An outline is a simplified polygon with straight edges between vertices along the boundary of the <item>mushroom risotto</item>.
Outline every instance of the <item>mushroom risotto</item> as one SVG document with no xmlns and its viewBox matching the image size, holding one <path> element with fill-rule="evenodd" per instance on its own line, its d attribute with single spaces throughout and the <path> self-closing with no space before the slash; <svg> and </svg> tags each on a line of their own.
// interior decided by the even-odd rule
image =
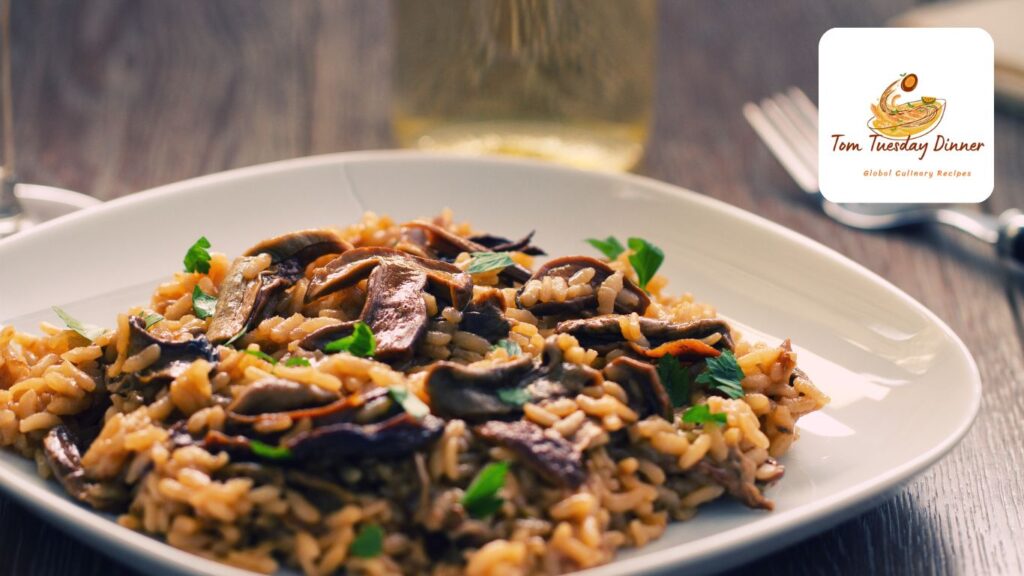
<svg viewBox="0 0 1024 576">
<path fill-rule="evenodd" d="M 828 402 L 799 368 L 788 340 L 777 346 L 748 342 L 710 307 L 686 295 L 668 295 L 658 269 L 666 255 L 643 238 L 580 240 L 588 254 L 555 257 L 534 268 L 534 259 L 545 255 L 529 235 L 517 241 L 475 231 L 444 215 L 402 224 L 369 213 L 350 228 L 300 231 L 262 241 L 234 259 L 213 251 L 205 237 L 185 249 L 184 270 L 156 289 L 149 304 L 121 314 L 110 329 L 86 325 L 55 307 L 63 326 L 43 324 L 41 337 L 0 327 L 0 443 L 36 461 L 40 474 L 54 477 L 75 500 L 116 515 L 119 523 L 201 556 L 262 573 L 293 565 L 307 574 L 557 574 L 609 562 L 621 547 L 641 547 L 662 535 L 669 522 L 690 519 L 701 504 L 726 496 L 753 508 L 772 509 L 763 491 L 784 475 L 780 459 L 797 437 L 796 420 Z"/>
</svg>

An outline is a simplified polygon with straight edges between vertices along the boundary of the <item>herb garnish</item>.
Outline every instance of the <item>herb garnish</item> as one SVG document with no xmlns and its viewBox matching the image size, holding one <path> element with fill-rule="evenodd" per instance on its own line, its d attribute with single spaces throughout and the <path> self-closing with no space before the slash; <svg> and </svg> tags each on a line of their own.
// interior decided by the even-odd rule
<svg viewBox="0 0 1024 576">
<path fill-rule="evenodd" d="M 707 370 L 696 377 L 696 382 L 713 387 L 733 399 L 741 398 L 744 394 L 741 384 L 744 374 L 731 351 L 725 350 L 716 358 L 710 358 L 706 359 Z"/>
<path fill-rule="evenodd" d="M 208 273 L 210 268 L 210 261 L 211 257 L 208 249 L 212 246 L 206 237 L 202 236 L 189 248 L 183 260 L 184 266 L 186 272 L 193 272 Z"/>
<path fill-rule="evenodd" d="M 211 317 L 214 313 L 216 308 L 217 297 L 207 294 L 196 284 L 192 294 L 193 310 L 197 318 L 204 319 Z"/>
<path fill-rule="evenodd" d="M 601 252 L 610 261 L 616 260 L 620 254 L 626 250 L 618 239 L 613 236 L 609 236 L 603 240 L 590 238 L 585 241 Z"/>
<path fill-rule="evenodd" d="M 258 358 L 273 365 L 277 365 L 278 361 L 277 359 L 259 350 L 251 349 L 247 349 L 242 352 L 247 354 Z"/>
<path fill-rule="evenodd" d="M 249 446 L 250 450 L 253 454 L 269 460 L 283 460 L 292 458 L 292 453 L 290 449 L 286 447 L 270 445 L 258 440 L 249 440 Z"/>
<path fill-rule="evenodd" d="M 711 423 L 725 424 L 727 420 L 726 414 L 722 413 L 711 413 L 707 404 L 697 404 L 686 410 L 682 417 L 684 423 L 705 425 Z"/>
<path fill-rule="evenodd" d="M 57 315 L 63 321 L 67 328 L 73 331 L 89 341 L 93 342 L 107 332 L 107 329 L 92 325 L 84 324 L 71 316 L 61 308 L 55 306 L 51 308 Z"/>
<path fill-rule="evenodd" d="M 629 256 L 629 261 L 636 272 L 640 288 L 646 290 L 648 282 L 652 279 L 664 260 L 664 254 L 661 249 L 641 238 L 636 237 L 632 237 L 627 240 L 629 248 L 634 252 Z"/>
<path fill-rule="evenodd" d="M 471 260 L 465 271 L 470 274 L 479 274 L 495 270 L 501 270 L 515 264 L 508 252 L 473 252 L 471 255 Z"/>
<path fill-rule="evenodd" d="M 662 383 L 668 394 L 673 405 L 678 408 L 689 404 L 691 393 L 691 375 L 681 364 L 677 357 L 666 355 L 660 358 L 657 365 L 657 372 Z"/>
<path fill-rule="evenodd" d="M 375 523 L 364 525 L 360 530 L 350 546 L 350 551 L 353 556 L 364 558 L 370 558 L 378 556 L 382 550 L 384 532 L 381 526 Z"/>
<path fill-rule="evenodd" d="M 499 388 L 496 392 L 501 401 L 507 404 L 522 406 L 530 401 L 530 396 L 524 389 L 516 387 L 510 387 L 506 388 Z"/>
<path fill-rule="evenodd" d="M 392 386 L 388 388 L 389 395 L 409 414 L 418 420 L 429 414 L 430 410 L 428 406 L 417 396 L 405 388 L 397 386 Z"/>
<path fill-rule="evenodd" d="M 288 359 L 285 363 L 285 367 L 308 367 L 312 364 L 305 358 L 297 356 L 293 356 Z"/>
<path fill-rule="evenodd" d="M 517 356 L 523 353 L 520 346 L 517 342 L 507 339 L 501 339 L 494 345 L 493 349 L 504 349 L 509 356 Z"/>
<path fill-rule="evenodd" d="M 489 464 L 478 473 L 465 492 L 461 500 L 462 507 L 474 518 L 485 518 L 494 514 L 500 508 L 504 501 L 501 497 L 497 496 L 497 492 L 504 486 L 509 464 L 503 461 Z"/>
<path fill-rule="evenodd" d="M 150 312 L 152 313 L 147 314 L 143 319 L 147 330 L 154 325 L 164 320 L 164 316 L 154 312 Z"/>
<path fill-rule="evenodd" d="M 353 355 L 361 357 L 372 357 L 376 351 L 376 340 L 371 328 L 365 323 L 360 321 L 355 323 L 353 333 L 348 336 L 340 338 L 329 343 L 324 346 L 324 350 L 328 352 L 339 352 L 346 351 Z"/>
</svg>

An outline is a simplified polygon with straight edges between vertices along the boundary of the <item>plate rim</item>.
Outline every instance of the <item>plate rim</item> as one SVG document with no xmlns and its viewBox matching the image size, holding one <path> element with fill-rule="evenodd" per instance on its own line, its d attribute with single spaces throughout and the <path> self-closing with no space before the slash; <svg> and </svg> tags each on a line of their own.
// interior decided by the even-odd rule
<svg viewBox="0 0 1024 576">
<path fill-rule="evenodd" d="M 718 571 L 765 554 L 819 532 L 872 506 L 889 492 L 929 468 L 956 446 L 971 428 L 980 408 L 982 389 L 980 371 L 970 350 L 953 330 L 931 310 L 881 276 L 826 245 L 757 214 L 677 185 L 636 174 L 594 172 L 522 158 L 472 156 L 407 150 L 372 150 L 314 155 L 247 166 L 161 185 L 60 217 L 0 241 L 0 253 L 17 249 L 19 241 L 101 212 L 150 201 L 201 186 L 274 173 L 309 169 L 321 166 L 414 161 L 508 167 L 559 174 L 583 175 L 651 188 L 764 229 L 766 233 L 782 236 L 862 277 L 893 296 L 933 324 L 966 362 L 968 381 L 963 384 L 971 395 L 962 419 L 949 428 L 942 441 L 892 469 L 794 509 L 777 511 L 761 520 L 724 531 L 711 538 L 706 537 L 578 572 L 587 576 L 602 576 L 624 570 L 635 572 L 654 572 L 687 566 L 702 572 L 710 568 L 701 564 L 713 558 L 718 560 L 712 571 Z M 96 544 L 111 543 L 133 558 L 157 562 L 183 573 L 246 575 L 252 574 L 173 547 L 160 539 L 120 526 L 106 517 L 46 489 L 44 484 L 24 484 L 0 461 L 0 485 L 5 493 L 96 548 L 102 554 L 110 555 Z"/>
</svg>

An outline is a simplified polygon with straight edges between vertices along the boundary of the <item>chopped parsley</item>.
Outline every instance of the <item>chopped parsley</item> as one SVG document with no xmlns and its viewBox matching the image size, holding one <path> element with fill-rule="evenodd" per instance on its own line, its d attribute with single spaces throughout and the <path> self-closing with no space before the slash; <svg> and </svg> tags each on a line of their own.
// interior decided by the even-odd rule
<svg viewBox="0 0 1024 576">
<path fill-rule="evenodd" d="M 206 237 L 202 236 L 189 248 L 183 260 L 184 267 L 186 272 L 191 272 L 208 273 L 210 269 L 210 261 L 211 257 L 208 249 L 212 246 Z"/>
<path fill-rule="evenodd" d="M 641 288 L 646 290 L 648 282 L 652 279 L 664 260 L 664 254 L 662 250 L 656 246 L 641 238 L 635 237 L 630 237 L 627 242 L 629 247 L 633 253 L 629 256 L 629 260 L 637 275 L 638 283 Z"/>
<path fill-rule="evenodd" d="M 258 358 L 273 365 L 277 365 L 278 360 L 271 356 L 259 350 L 251 349 L 245 349 L 244 353 Z"/>
<path fill-rule="evenodd" d="M 509 463 L 504 461 L 489 464 L 478 473 L 465 492 L 460 502 L 470 516 L 474 518 L 486 518 L 496 513 L 503 503 L 503 499 L 496 494 L 505 484 Z"/>
<path fill-rule="evenodd" d="M 61 308 L 55 306 L 51 308 L 63 322 L 68 329 L 73 331 L 89 341 L 93 342 L 107 332 L 105 328 L 98 327 L 93 325 L 84 324 L 71 316 Z"/>
<path fill-rule="evenodd" d="M 662 384 L 666 390 L 673 405 L 678 408 L 689 404 L 692 390 L 690 373 L 684 368 L 676 356 L 666 355 L 660 358 L 657 365 L 657 372 Z"/>
<path fill-rule="evenodd" d="M 741 384 L 744 374 L 731 351 L 725 350 L 716 358 L 710 358 L 706 359 L 707 370 L 696 377 L 696 383 L 709 386 L 723 393 L 729 397 L 735 399 L 743 397 L 744 393 Z"/>
<path fill-rule="evenodd" d="M 609 236 L 603 240 L 591 238 L 585 241 L 601 252 L 610 261 L 616 260 L 625 250 L 625 248 L 618 239 L 613 236 Z"/>
<path fill-rule="evenodd" d="M 507 388 L 501 388 L 497 389 L 497 394 L 501 401 L 507 404 L 522 406 L 530 401 L 530 396 L 524 389 L 516 387 L 509 387 Z"/>
<path fill-rule="evenodd" d="M 522 354 L 522 350 L 520 346 L 517 342 L 506 339 L 501 339 L 495 344 L 494 349 L 498 349 L 499 348 L 505 350 L 510 357 Z"/>
<path fill-rule="evenodd" d="M 250 451 L 255 455 L 270 460 L 285 460 L 292 458 L 292 453 L 290 449 L 286 447 L 270 445 L 258 440 L 250 440 L 249 445 Z"/>
<path fill-rule="evenodd" d="M 465 271 L 470 274 L 479 274 L 495 270 L 501 270 L 515 264 L 508 252 L 473 252 L 468 266 Z"/>
<path fill-rule="evenodd" d="M 724 424 L 727 420 L 726 414 L 722 413 L 711 413 L 707 404 L 697 404 L 686 410 L 682 417 L 684 423 L 705 425 L 711 423 Z"/>
<path fill-rule="evenodd" d="M 372 558 L 381 554 L 384 536 L 384 532 L 381 526 L 375 523 L 363 525 L 350 546 L 350 551 L 353 556 L 364 558 Z"/>
<path fill-rule="evenodd" d="M 312 364 L 306 359 L 302 357 L 292 356 L 283 364 L 287 367 L 308 367 Z"/>
<path fill-rule="evenodd" d="M 421 419 L 430 413 L 429 407 L 418 397 L 405 388 L 397 386 L 390 386 L 388 390 L 389 395 L 409 414 L 418 420 Z"/>
<path fill-rule="evenodd" d="M 204 319 L 211 317 L 215 312 L 217 301 L 217 297 L 207 294 L 196 284 L 192 294 L 193 310 L 197 318 Z"/>
<path fill-rule="evenodd" d="M 376 340 L 372 330 L 366 323 L 360 321 L 355 323 L 353 333 L 348 336 L 340 338 L 329 343 L 324 346 L 324 350 L 328 352 L 339 352 L 346 351 L 353 355 L 361 357 L 372 357 L 376 351 Z"/>
<path fill-rule="evenodd" d="M 150 312 L 152 313 L 147 314 L 143 319 L 147 330 L 154 325 L 164 320 L 164 316 L 154 312 Z"/>
</svg>

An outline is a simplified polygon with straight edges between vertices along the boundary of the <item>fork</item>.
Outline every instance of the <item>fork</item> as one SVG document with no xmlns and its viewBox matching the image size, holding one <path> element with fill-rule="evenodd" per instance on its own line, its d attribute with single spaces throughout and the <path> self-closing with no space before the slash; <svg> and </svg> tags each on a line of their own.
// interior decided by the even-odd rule
<svg viewBox="0 0 1024 576">
<path fill-rule="evenodd" d="M 818 178 L 818 112 L 816 106 L 799 88 L 791 87 L 785 91 L 763 99 L 759 103 L 747 102 L 741 109 L 748 122 L 801 189 L 817 198 L 824 212 L 833 219 L 847 226 L 861 230 L 876 231 L 893 229 L 916 225 L 938 223 L 955 228 L 993 246 L 999 256 L 1013 260 L 1019 265 L 1024 265 L 1024 213 L 1016 209 L 1010 209 L 996 216 L 949 206 L 934 206 L 907 204 L 839 204 L 828 201 L 821 195 Z"/>
</svg>

